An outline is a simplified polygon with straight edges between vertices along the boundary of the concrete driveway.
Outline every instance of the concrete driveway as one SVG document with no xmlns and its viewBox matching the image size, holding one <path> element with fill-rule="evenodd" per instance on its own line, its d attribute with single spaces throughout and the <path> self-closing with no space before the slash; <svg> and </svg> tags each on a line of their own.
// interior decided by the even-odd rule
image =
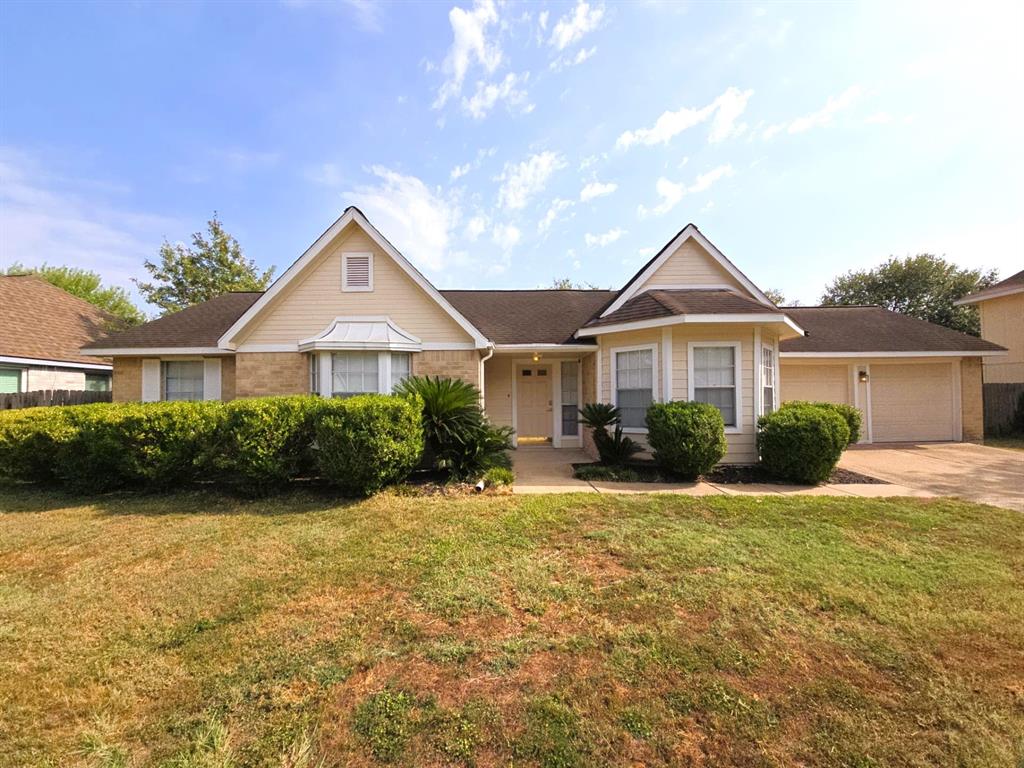
<svg viewBox="0 0 1024 768">
<path fill-rule="evenodd" d="M 1024 451 L 991 447 L 965 443 L 920 443 L 916 444 L 891 444 L 853 447 L 845 452 L 840 462 L 841 467 L 905 486 L 944 496 L 954 496 L 1024 512 Z"/>
</svg>

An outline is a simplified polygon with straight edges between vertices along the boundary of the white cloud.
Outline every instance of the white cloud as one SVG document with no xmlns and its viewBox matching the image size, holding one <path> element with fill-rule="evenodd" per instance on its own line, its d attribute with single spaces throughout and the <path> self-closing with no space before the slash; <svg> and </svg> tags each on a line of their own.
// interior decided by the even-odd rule
<svg viewBox="0 0 1024 768">
<path fill-rule="evenodd" d="M 514 107 L 521 107 L 523 112 L 531 112 L 534 106 L 528 103 L 528 94 L 522 87 L 529 78 L 529 72 L 519 75 L 509 72 L 502 81 L 496 83 L 478 82 L 475 93 L 470 98 L 463 98 L 462 103 L 463 110 L 475 119 L 483 119 L 497 103 L 504 102 L 509 111 Z"/>
<path fill-rule="evenodd" d="M 617 183 L 603 183 L 594 181 L 587 184 L 582 188 L 580 195 L 580 201 L 587 202 L 596 198 L 606 196 L 612 194 L 617 188 Z"/>
<path fill-rule="evenodd" d="M 587 34 L 598 28 L 604 16 L 604 6 L 591 7 L 587 2 L 580 0 L 572 12 L 558 20 L 553 29 L 550 40 L 550 44 L 560 51 L 579 41 Z"/>
<path fill-rule="evenodd" d="M 743 124 L 737 125 L 736 121 L 743 112 L 753 91 L 742 91 L 731 86 L 710 104 L 700 109 L 682 108 L 676 112 L 667 111 L 662 114 L 652 127 L 623 132 L 617 140 L 617 147 L 628 148 L 636 144 L 652 146 L 667 143 L 679 133 L 704 122 L 714 116 L 709 136 L 709 142 L 716 143 L 742 132 L 747 127 Z"/>
<path fill-rule="evenodd" d="M 10 147 L 0 148 L 0 269 L 18 261 L 32 267 L 45 263 L 79 267 L 100 272 L 105 282 L 132 290 L 131 278 L 146 276 L 141 264 L 144 258 L 155 258 L 163 238 L 191 232 L 190 225 L 165 217 L 132 210 L 118 203 L 116 198 L 130 193 L 130 189 L 109 182 L 63 176 L 50 171 L 38 157 Z"/>
<path fill-rule="evenodd" d="M 763 130 L 762 137 L 767 141 L 784 130 L 790 134 L 802 133 L 816 127 L 822 127 L 830 125 L 838 113 L 850 107 L 864 96 L 864 89 L 857 84 L 848 88 L 838 96 L 830 97 L 822 108 L 814 112 L 798 117 L 787 123 L 774 124 Z"/>
<path fill-rule="evenodd" d="M 585 233 L 585 242 L 588 247 L 592 247 L 596 246 L 603 247 L 608 245 L 620 239 L 627 232 L 619 228 L 614 228 L 604 233 L 596 235 L 589 233 Z"/>
<path fill-rule="evenodd" d="M 419 178 L 402 174 L 376 164 L 369 171 L 380 180 L 378 184 L 358 186 L 344 195 L 361 209 L 380 231 L 387 233 L 387 237 L 408 257 L 416 264 L 438 272 L 448 265 L 451 233 L 459 218 L 459 210 L 455 203 L 441 195 L 440 190 L 428 188 Z"/>
<path fill-rule="evenodd" d="M 593 56 L 596 52 L 597 48 L 595 46 L 588 49 L 581 49 L 573 56 L 560 56 L 550 63 L 549 68 L 553 71 L 560 71 L 568 67 L 578 65 L 583 63 Z"/>
<path fill-rule="evenodd" d="M 651 215 L 659 216 L 667 213 L 677 206 L 684 196 L 705 191 L 720 179 L 733 175 L 734 171 L 730 163 L 717 167 L 703 174 L 698 175 L 691 185 L 673 182 L 663 177 L 658 179 L 656 183 L 656 192 L 661 198 L 661 202 L 651 210 L 640 204 L 637 210 L 639 217 L 644 218 Z"/>
<path fill-rule="evenodd" d="M 434 109 L 442 108 L 448 100 L 459 95 L 466 75 L 471 65 L 476 61 L 487 73 L 493 73 L 501 62 L 502 52 L 499 43 L 487 39 L 487 28 L 498 22 L 498 13 L 492 0 L 476 0 L 471 11 L 456 7 L 450 9 L 449 18 L 453 32 L 453 41 L 441 66 L 446 77 L 433 104 Z"/>
<path fill-rule="evenodd" d="M 454 167 L 450 173 L 450 180 L 454 181 L 469 173 L 473 167 L 472 163 L 466 163 Z"/>
<path fill-rule="evenodd" d="M 574 205 L 573 201 L 560 198 L 555 198 L 544 217 L 538 224 L 538 232 L 543 233 L 549 230 L 561 213 Z"/>
<path fill-rule="evenodd" d="M 377 2 L 374 0 L 343 0 L 343 2 L 352 12 L 359 26 L 365 31 L 380 32 L 382 28 L 383 3 Z"/>
<path fill-rule="evenodd" d="M 460 165 L 455 166 L 450 173 L 450 180 L 455 181 L 480 167 L 484 160 L 495 155 L 497 150 L 496 146 L 478 150 L 473 160 Z"/>
<path fill-rule="evenodd" d="M 479 237 L 486 229 L 489 223 L 487 217 L 482 215 L 478 215 L 471 218 L 466 225 L 464 232 L 464 237 L 470 241 L 476 241 Z"/>
<path fill-rule="evenodd" d="M 519 163 L 507 163 L 501 175 L 496 179 L 503 182 L 499 190 L 498 203 L 500 207 L 511 210 L 522 209 L 531 198 L 544 189 L 552 174 L 566 165 L 562 157 L 553 151 L 545 151 L 534 155 Z"/>
<path fill-rule="evenodd" d="M 705 205 L 700 208 L 700 213 L 704 214 L 710 212 L 715 206 L 714 200 L 709 200 Z"/>
<path fill-rule="evenodd" d="M 549 17 L 549 11 L 546 10 L 541 12 L 538 16 L 538 22 L 541 30 L 546 30 Z"/>
<path fill-rule="evenodd" d="M 503 250 L 507 251 L 514 247 L 521 240 L 521 232 L 515 225 L 509 224 L 503 225 L 499 224 L 494 226 L 492 233 L 492 241 Z"/>
</svg>

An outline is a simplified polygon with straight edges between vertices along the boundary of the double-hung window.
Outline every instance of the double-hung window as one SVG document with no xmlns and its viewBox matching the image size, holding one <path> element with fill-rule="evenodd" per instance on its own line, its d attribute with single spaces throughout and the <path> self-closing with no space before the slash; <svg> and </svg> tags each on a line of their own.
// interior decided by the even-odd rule
<svg viewBox="0 0 1024 768">
<path fill-rule="evenodd" d="M 391 352 L 390 358 L 390 392 L 394 392 L 398 385 L 411 374 L 411 353 Z"/>
<path fill-rule="evenodd" d="M 653 401 L 654 397 L 653 385 L 654 381 L 654 352 L 652 348 L 614 351 L 615 404 L 620 410 L 622 427 L 636 429 L 645 427 L 646 411 Z"/>
<path fill-rule="evenodd" d="M 771 414 L 776 408 L 775 362 L 775 352 L 773 347 L 762 345 L 761 354 L 762 414 Z"/>
<path fill-rule="evenodd" d="M 203 400 L 204 370 L 204 361 L 164 361 L 162 365 L 164 400 L 170 401 L 185 400 Z"/>
<path fill-rule="evenodd" d="M 411 354 L 405 352 L 355 351 L 334 352 L 330 355 L 331 373 L 331 395 L 342 397 L 368 393 L 388 393 L 394 391 L 398 384 L 411 374 Z M 315 359 L 319 356 L 314 352 L 311 364 L 311 378 L 314 383 L 319 380 L 319 362 Z"/>
<path fill-rule="evenodd" d="M 692 343 L 690 347 L 691 368 L 690 373 L 690 398 L 694 401 L 712 404 L 718 408 L 722 415 L 726 428 L 737 428 L 739 424 L 739 397 L 738 393 L 739 367 L 739 344 L 702 344 Z"/>
<path fill-rule="evenodd" d="M 577 437 L 579 429 L 579 362 L 574 360 L 561 362 L 560 372 L 562 421 L 561 434 L 565 437 Z"/>
</svg>

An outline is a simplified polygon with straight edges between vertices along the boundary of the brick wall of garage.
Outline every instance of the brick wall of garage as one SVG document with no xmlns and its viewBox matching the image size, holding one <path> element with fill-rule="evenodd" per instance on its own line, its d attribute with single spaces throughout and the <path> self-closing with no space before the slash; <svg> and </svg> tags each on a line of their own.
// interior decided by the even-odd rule
<svg viewBox="0 0 1024 768">
<path fill-rule="evenodd" d="M 984 434 L 984 422 L 982 378 L 983 368 L 981 358 L 962 358 L 960 365 L 962 421 L 963 440 L 970 442 L 982 442 Z"/>
</svg>

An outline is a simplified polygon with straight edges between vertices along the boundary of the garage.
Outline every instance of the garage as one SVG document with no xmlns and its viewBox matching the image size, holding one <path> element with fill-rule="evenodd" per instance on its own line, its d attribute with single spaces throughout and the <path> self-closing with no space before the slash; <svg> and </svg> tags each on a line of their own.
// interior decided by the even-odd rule
<svg viewBox="0 0 1024 768">
<path fill-rule="evenodd" d="M 953 367 L 950 363 L 876 364 L 870 366 L 870 391 L 872 434 L 874 442 L 926 441 L 959 440 L 955 430 L 955 400 Z"/>
<path fill-rule="evenodd" d="M 847 365 L 782 365 L 780 373 L 781 402 L 797 400 L 843 403 L 853 403 L 849 393 L 850 373 Z"/>
</svg>

